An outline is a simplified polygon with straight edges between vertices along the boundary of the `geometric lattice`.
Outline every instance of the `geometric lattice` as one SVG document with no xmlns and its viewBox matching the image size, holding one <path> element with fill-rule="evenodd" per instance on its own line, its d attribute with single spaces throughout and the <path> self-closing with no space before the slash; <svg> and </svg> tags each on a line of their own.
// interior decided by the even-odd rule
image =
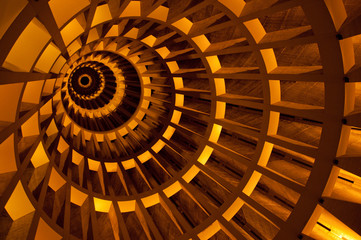
<svg viewBox="0 0 361 240">
<path fill-rule="evenodd" d="M 361 2 L 356 0 L 108 0 L 30 0 L 3 1 L 0 13 L 0 180 L 0 239 L 289 239 L 361 239 L 360 215 L 361 211 L 361 95 L 359 83 L 361 79 Z"/>
</svg>

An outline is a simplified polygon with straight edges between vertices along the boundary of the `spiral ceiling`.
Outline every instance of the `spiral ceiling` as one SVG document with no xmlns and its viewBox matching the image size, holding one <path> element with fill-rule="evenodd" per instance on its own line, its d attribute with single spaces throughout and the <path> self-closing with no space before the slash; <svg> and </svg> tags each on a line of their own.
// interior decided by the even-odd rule
<svg viewBox="0 0 361 240">
<path fill-rule="evenodd" d="M 0 239 L 173 239 L 177 240 L 200 239 L 276 239 L 280 240 L 303 239 L 361 240 L 361 84 L 361 2 L 357 0 L 79 0 L 0 0 L 0 209 Z"/>
</svg>

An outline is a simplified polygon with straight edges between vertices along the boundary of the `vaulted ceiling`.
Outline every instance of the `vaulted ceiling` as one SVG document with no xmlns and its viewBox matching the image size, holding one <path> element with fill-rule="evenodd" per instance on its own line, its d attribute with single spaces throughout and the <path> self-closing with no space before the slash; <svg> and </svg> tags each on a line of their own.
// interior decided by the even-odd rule
<svg viewBox="0 0 361 240">
<path fill-rule="evenodd" d="M 361 225 L 359 219 L 361 211 L 361 86 L 361 2 L 356 0 L 82 0 L 0 0 L 0 239 L 264 239 L 329 239 L 352 240 L 361 239 Z"/>
</svg>

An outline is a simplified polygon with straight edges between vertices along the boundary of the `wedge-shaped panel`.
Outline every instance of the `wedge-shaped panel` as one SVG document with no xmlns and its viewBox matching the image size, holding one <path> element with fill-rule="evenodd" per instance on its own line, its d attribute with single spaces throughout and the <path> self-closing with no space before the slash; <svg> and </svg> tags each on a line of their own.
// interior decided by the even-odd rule
<svg viewBox="0 0 361 240">
<path fill-rule="evenodd" d="M 17 40 L 13 46 L 3 65 L 3 67 L 13 71 L 21 71 L 28 72 L 32 67 L 35 61 L 42 50 L 51 37 L 43 25 L 35 17 L 28 25 Z"/>
<path fill-rule="evenodd" d="M 35 168 L 39 167 L 40 166 L 49 162 L 49 160 L 44 148 L 43 144 L 41 143 L 39 143 L 39 144 L 33 155 L 31 159 L 31 161 Z"/>
<path fill-rule="evenodd" d="M 36 112 L 33 116 L 26 121 L 21 127 L 22 135 L 23 137 L 34 136 L 39 134 L 39 125 L 38 116 L 38 112 Z"/>
<path fill-rule="evenodd" d="M 105 5 L 98 6 L 96 9 L 93 21 L 91 27 L 92 25 L 92 27 L 101 23 L 109 20 L 112 19 L 111 13 L 109 8 L 108 4 L 103 4 Z"/>
<path fill-rule="evenodd" d="M 41 92 L 45 81 L 43 80 L 39 81 L 28 82 L 25 88 L 24 94 L 23 95 L 22 102 L 38 104 L 40 101 Z"/>
<path fill-rule="evenodd" d="M 40 219 L 36 233 L 35 238 L 35 240 L 51 239 L 55 240 L 59 239 L 59 240 L 63 238 L 58 234 L 42 219 Z"/>
<path fill-rule="evenodd" d="M 69 23 L 61 30 L 61 34 L 63 38 L 65 45 L 69 45 L 73 40 L 81 34 L 84 30 L 82 26 L 77 19 L 74 19 Z"/>
<path fill-rule="evenodd" d="M 59 28 L 65 24 L 68 20 L 78 12 L 89 5 L 89 1 L 87 0 L 79 0 L 75 1 L 71 0 L 51 0 L 50 2 L 49 0 L 49 5 L 54 16 L 56 22 Z"/>
<path fill-rule="evenodd" d="M 60 54 L 61 53 L 59 49 L 52 43 L 50 43 L 42 54 L 37 63 L 35 67 L 35 70 L 46 73 L 49 72 L 49 71 L 56 60 Z"/>
<path fill-rule="evenodd" d="M 0 174 L 3 173 L 5 173 L 15 171 L 17 170 L 16 163 L 15 155 L 14 142 L 14 135 L 13 133 L 10 137 L 0 144 L 0 152 L 2 164 L 0 164 Z"/>
<path fill-rule="evenodd" d="M 1 0 L 0 3 L 1 7 L 2 6 L 0 9 L 0 37 L 1 39 L 3 35 L 17 16 L 22 10 L 26 5 L 29 2 L 25 0 L 13 1 Z"/>
<path fill-rule="evenodd" d="M 61 56 L 57 59 L 57 60 L 53 67 L 52 66 L 51 72 L 55 73 L 59 73 L 62 69 L 64 65 L 66 62 L 65 58 Z"/>
<path fill-rule="evenodd" d="M 14 190 L 5 207 L 6 210 L 10 216 L 14 221 L 34 211 L 35 210 L 33 206 L 29 200 L 24 190 L 23 186 L 21 182 L 18 182 L 18 183 Z"/>
<path fill-rule="evenodd" d="M 18 104 L 21 92 L 22 89 L 24 84 L 22 83 L 19 83 L 15 84 L 11 84 L 1 85 L 0 88 L 0 120 L 3 121 L 10 122 L 14 122 L 15 120 Z"/>
</svg>

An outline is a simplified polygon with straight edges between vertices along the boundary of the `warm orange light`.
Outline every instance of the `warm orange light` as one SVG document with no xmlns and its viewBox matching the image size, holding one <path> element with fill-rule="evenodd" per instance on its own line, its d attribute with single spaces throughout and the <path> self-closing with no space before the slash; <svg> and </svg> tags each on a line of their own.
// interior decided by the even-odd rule
<svg viewBox="0 0 361 240">
<path fill-rule="evenodd" d="M 189 183 L 199 172 L 200 170 L 199 168 L 193 165 L 182 177 L 184 180 L 185 181 Z"/>
<path fill-rule="evenodd" d="M 75 1 L 71 0 L 50 0 L 49 3 L 49 7 L 50 7 L 56 22 L 59 28 L 65 24 L 69 19 L 82 9 L 89 5 L 91 3 L 87 0 L 79 0 Z"/>
<path fill-rule="evenodd" d="M 46 47 L 45 51 L 44 51 L 36 64 L 35 69 L 41 72 L 42 72 L 46 73 L 50 71 L 50 69 L 57 59 L 61 52 L 60 51 L 56 45 L 52 43 L 51 43 Z"/>
<path fill-rule="evenodd" d="M 164 47 L 156 49 L 156 50 L 160 56 L 164 59 L 170 54 L 170 52 L 168 48 L 164 46 Z"/>
<path fill-rule="evenodd" d="M 248 30 L 252 35 L 256 43 L 260 42 L 262 39 L 266 34 L 266 33 L 263 27 L 258 18 L 252 20 L 244 22 L 244 24 Z"/>
<path fill-rule="evenodd" d="M 157 193 L 152 195 L 151 195 L 141 199 L 142 202 L 145 208 L 147 208 L 155 205 L 159 203 L 160 202 L 159 198 L 159 194 Z"/>
<path fill-rule="evenodd" d="M 40 166 L 49 162 L 49 161 L 48 157 L 46 153 L 43 145 L 42 142 L 40 142 L 31 159 L 31 161 L 35 168 L 39 167 Z"/>
<path fill-rule="evenodd" d="M 176 93 L 175 100 L 175 106 L 183 106 L 184 102 L 184 96 L 185 95 Z"/>
<path fill-rule="evenodd" d="M 140 16 L 141 10 L 140 12 L 141 5 L 140 1 L 130 1 L 130 2 L 124 10 L 120 15 L 120 17 L 125 17 L 136 16 Z"/>
<path fill-rule="evenodd" d="M 6 140 L 0 144 L 0 153 L 2 160 L 2 164 L 0 164 L 0 174 L 10 172 L 16 171 L 17 169 L 15 156 L 14 141 L 14 134 L 13 134 L 9 137 Z"/>
<path fill-rule="evenodd" d="M 147 151 L 142 154 L 138 156 L 139 161 L 142 163 L 143 163 L 150 159 L 152 155 L 151 155 L 149 151 Z"/>
<path fill-rule="evenodd" d="M 209 225 L 206 229 L 199 233 L 198 236 L 200 240 L 205 240 L 210 238 L 215 234 L 221 229 L 218 221 L 214 221 L 213 223 Z"/>
<path fill-rule="evenodd" d="M 10 122 L 14 122 L 16 116 L 19 98 L 24 84 L 22 83 L 18 83 L 16 84 L 9 84 L 1 85 L 0 92 L 0 108 L 1 110 L 0 115 L 0 119 L 1 121 Z"/>
<path fill-rule="evenodd" d="M 168 16 L 169 8 L 162 6 L 160 6 L 157 8 L 147 16 L 150 18 L 152 18 L 157 19 L 164 22 L 166 21 Z"/>
<path fill-rule="evenodd" d="M 243 206 L 244 202 L 244 201 L 239 198 L 237 198 L 229 208 L 224 212 L 222 216 L 228 221 L 230 221 L 233 217 L 240 209 Z"/>
<path fill-rule="evenodd" d="M 141 40 L 143 42 L 148 45 L 148 46 L 153 47 L 154 43 L 155 43 L 156 39 L 153 35 L 149 35 L 149 36 Z"/>
<path fill-rule="evenodd" d="M 176 193 L 182 189 L 182 188 L 179 182 L 177 181 L 171 185 L 163 190 L 164 193 L 168 198 L 172 196 Z"/>
<path fill-rule="evenodd" d="M 93 21 L 91 25 L 91 27 L 92 27 L 99 24 L 112 19 L 112 16 L 110 11 L 109 6 L 108 4 L 104 4 L 102 5 L 97 7 L 94 16 Z"/>
<path fill-rule="evenodd" d="M 243 9 L 246 4 L 247 3 L 243 0 L 217 0 L 220 2 L 233 12 L 235 15 L 239 17 Z"/>
<path fill-rule="evenodd" d="M 105 213 L 109 212 L 110 207 L 112 203 L 112 202 L 108 200 L 100 199 L 95 197 L 93 198 L 94 200 L 94 206 L 96 211 L 101 212 L 107 212 Z"/>
<path fill-rule="evenodd" d="M 73 187 L 71 187 L 71 202 L 79 206 L 82 206 L 85 200 L 87 199 L 88 195 L 84 193 Z"/>
<path fill-rule="evenodd" d="M 127 32 L 124 36 L 125 37 L 136 39 L 137 39 L 139 30 L 138 28 L 133 28 Z"/>
<path fill-rule="evenodd" d="M 212 130 L 209 138 L 209 141 L 213 142 L 217 142 L 220 136 L 222 130 L 222 126 L 217 124 L 213 124 Z M 208 147 L 207 145 L 206 148 Z"/>
<path fill-rule="evenodd" d="M 105 164 L 106 171 L 109 172 L 117 172 L 118 167 L 118 163 L 108 162 L 103 163 Z"/>
<path fill-rule="evenodd" d="M 24 190 L 22 183 L 19 181 L 12 194 L 5 206 L 6 211 L 7 211 L 10 216 L 14 221 L 34 211 L 35 209 L 29 200 Z"/>
<path fill-rule="evenodd" d="M 69 146 L 65 141 L 63 138 L 64 137 L 60 137 L 57 150 L 61 153 L 62 153 L 69 148 Z"/>
<path fill-rule="evenodd" d="M 193 24 L 191 21 L 184 17 L 185 18 L 183 18 L 172 24 L 172 25 L 180 30 L 186 34 L 188 34 Z"/>
<path fill-rule="evenodd" d="M 21 71 L 28 72 L 31 68 L 40 53 L 46 44 L 51 38 L 49 34 L 46 29 L 40 21 L 34 18 L 25 29 L 17 40 L 13 46 L 4 63 L 3 67 L 13 71 Z M 36 36 L 36 38 L 33 37 Z"/>
<path fill-rule="evenodd" d="M 135 200 L 131 200 L 129 201 L 118 201 L 118 205 L 120 210 L 122 213 L 126 212 L 130 212 L 135 211 Z"/>
<path fill-rule="evenodd" d="M 10 26 L 18 15 L 22 10 L 28 3 L 28 1 L 24 0 L 19 0 L 17 1 L 4 1 L 1 3 L 2 7 L 0 11 L 0 23 L 1 21 L 0 28 L 0 39 L 1 39 L 6 31 Z"/>
<path fill-rule="evenodd" d="M 58 240 L 62 239 L 62 236 L 60 235 L 54 230 L 41 218 L 40 218 L 37 229 L 36 234 L 34 240 L 46 240 L 50 239 L 54 240 Z"/>
<path fill-rule="evenodd" d="M 67 49 L 68 52 L 71 57 L 76 51 L 78 51 L 81 47 L 81 43 L 82 45 L 80 38 L 78 38 L 70 44 Z M 89 40 L 89 37 L 88 38 Z"/>
<path fill-rule="evenodd" d="M 59 56 L 59 57 L 53 66 L 51 70 L 51 72 L 56 73 L 58 74 L 61 70 L 66 62 L 66 60 L 63 56 Z"/>
<path fill-rule="evenodd" d="M 49 181 L 49 187 L 51 187 L 55 192 L 61 188 L 66 182 L 62 176 L 53 168 L 52 169 Z"/>
<path fill-rule="evenodd" d="M 98 170 L 100 166 L 100 162 L 95 160 L 89 159 L 88 157 L 88 162 L 89 170 L 95 171 L 99 171 Z"/>
<path fill-rule="evenodd" d="M 201 50 L 203 52 L 210 46 L 210 42 L 209 41 L 205 35 L 201 35 L 193 38 L 192 39 L 197 45 Z"/>
<path fill-rule="evenodd" d="M 135 167 L 135 163 L 134 159 L 130 159 L 128 160 L 122 161 L 122 164 L 125 170 L 130 169 Z"/>
<path fill-rule="evenodd" d="M 78 21 L 77 19 L 74 19 L 69 23 L 61 30 L 61 34 L 63 38 L 65 45 L 69 45 L 73 40 L 81 34 L 84 30 L 82 26 Z"/>
<path fill-rule="evenodd" d="M 173 62 L 166 62 L 166 63 L 168 67 L 172 74 L 173 73 L 174 73 L 179 70 L 179 67 L 176 61 L 171 61 Z"/>
<path fill-rule="evenodd" d="M 218 57 L 219 56 L 207 56 L 206 58 L 208 62 L 208 64 L 209 64 L 212 71 L 214 73 L 220 69 L 221 69 L 221 65 L 219 60 Z"/>
</svg>

